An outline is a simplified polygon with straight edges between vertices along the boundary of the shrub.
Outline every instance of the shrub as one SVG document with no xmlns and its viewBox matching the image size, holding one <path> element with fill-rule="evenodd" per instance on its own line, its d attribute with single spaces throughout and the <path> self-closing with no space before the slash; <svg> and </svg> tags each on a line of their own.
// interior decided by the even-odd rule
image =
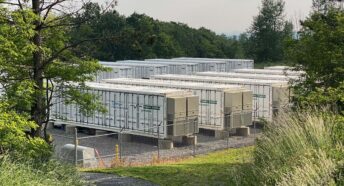
<svg viewBox="0 0 344 186">
<path fill-rule="evenodd" d="M 3 103 L 0 106 L 0 154 L 9 153 L 13 159 L 21 159 L 19 160 L 28 159 L 32 160 L 34 159 L 40 161 L 46 160 L 50 158 L 52 151 L 52 147 L 48 144 L 41 138 L 31 138 L 26 135 L 25 131 L 37 127 L 34 122 L 28 121 L 27 117 L 20 115 L 13 111 L 6 109 L 7 105 Z"/>
<path fill-rule="evenodd" d="M 259 180 L 260 184 L 267 185 L 329 185 L 335 183 L 339 185 L 343 183 L 342 173 L 343 168 L 344 150 L 339 140 L 335 138 L 337 131 L 335 129 L 338 125 L 338 120 L 330 114 L 326 114 L 318 112 L 293 112 L 288 114 L 282 114 L 273 122 L 266 125 L 262 136 L 257 142 L 257 146 L 254 153 L 254 168 L 255 177 Z"/>
<path fill-rule="evenodd" d="M 70 166 L 62 164 L 56 161 L 52 160 L 46 162 L 42 164 L 36 164 L 33 162 L 28 161 L 26 162 L 14 162 L 7 155 L 0 159 L 0 185 L 25 185 L 32 186 L 30 185 L 39 186 L 47 186 L 45 185 L 53 186 L 57 185 L 61 186 L 78 185 L 83 185 L 85 184 L 80 178 L 76 169 Z"/>
</svg>

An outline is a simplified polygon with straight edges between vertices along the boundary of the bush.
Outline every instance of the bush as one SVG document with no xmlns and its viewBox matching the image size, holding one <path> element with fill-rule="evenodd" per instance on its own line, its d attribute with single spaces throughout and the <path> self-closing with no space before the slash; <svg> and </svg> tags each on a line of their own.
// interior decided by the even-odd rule
<svg viewBox="0 0 344 186">
<path fill-rule="evenodd" d="M 58 186 L 67 185 L 65 186 L 74 185 L 84 185 L 84 182 L 80 178 L 78 174 L 76 169 L 70 166 L 62 164 L 56 161 L 52 160 L 46 162 L 42 164 L 36 164 L 33 162 L 14 162 L 7 155 L 0 159 L 0 185 L 4 185 L 9 186 L 13 185 L 44 186 L 48 185 L 51 186 L 60 185 Z"/>
<path fill-rule="evenodd" d="M 31 138 L 26 135 L 25 131 L 37 127 L 34 122 L 28 121 L 27 117 L 20 115 L 13 111 L 7 109 L 7 105 L 3 103 L 0 106 L 0 154 L 7 153 L 11 155 L 11 158 L 16 159 L 25 160 L 23 159 L 32 160 L 44 161 L 49 159 L 51 155 L 52 151 L 52 147 L 48 144 L 41 138 Z"/>
<path fill-rule="evenodd" d="M 287 114 L 282 114 L 273 122 L 266 125 L 262 136 L 257 142 L 257 146 L 255 150 L 254 157 L 255 161 L 253 166 L 255 177 L 259 180 L 260 184 L 267 185 L 326 185 L 337 184 L 339 185 L 343 183 L 343 167 L 344 151 L 342 146 L 340 140 L 336 139 L 337 130 L 334 130 L 339 124 L 335 116 L 318 112 L 310 112 L 298 113 L 294 112 Z"/>
</svg>

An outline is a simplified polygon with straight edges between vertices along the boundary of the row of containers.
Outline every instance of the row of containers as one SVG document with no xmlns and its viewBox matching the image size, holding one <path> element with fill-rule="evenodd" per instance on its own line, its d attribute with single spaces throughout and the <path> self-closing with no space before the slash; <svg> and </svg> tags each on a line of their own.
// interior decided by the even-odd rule
<svg viewBox="0 0 344 186">
<path fill-rule="evenodd" d="M 254 69 L 254 60 L 230 59 L 221 59 L 193 58 L 176 58 L 174 59 L 148 59 L 144 61 L 135 60 L 131 60 L 112 62 L 107 62 L 101 61 L 100 63 L 110 69 L 110 71 L 101 73 L 97 76 L 96 81 L 99 82 L 103 79 L 116 78 L 140 78 L 149 79 L 152 75 L 173 74 L 191 75 L 200 72 L 212 71 L 213 72 L 230 72 L 236 69 Z"/>
<path fill-rule="evenodd" d="M 289 70 L 281 66 L 276 69 L 233 69 L 227 72 L 207 71 L 188 74 L 157 74 L 139 78 L 103 77 L 98 77 L 97 82 L 87 83 L 89 90 L 81 90 L 96 94 L 107 109 L 106 113 L 98 112 L 90 116 L 83 114 L 77 104 L 65 104 L 67 99 L 58 94 L 54 99 L 55 104 L 51 110 L 51 115 L 56 123 L 67 124 L 71 125 L 115 132 L 124 132 L 128 134 L 137 135 L 167 140 L 173 143 L 174 139 L 181 137 L 191 137 L 201 129 L 216 131 L 214 135 L 220 137 L 229 130 L 241 127 L 251 125 L 253 121 L 272 121 L 274 115 L 283 109 L 290 106 L 291 92 L 289 88 L 290 82 L 299 79 L 304 72 Z M 183 64 L 187 61 L 198 61 L 187 58 L 183 59 L 171 59 Z M 139 64 L 154 68 L 161 65 L 153 62 L 150 64 Z M 102 62 L 106 66 L 116 66 L 118 62 Z M 123 63 L 123 69 L 128 67 L 133 62 Z M 226 61 L 220 58 L 219 62 Z M 212 59 L 206 59 L 207 63 Z M 131 67 L 137 67 L 136 63 Z"/>
</svg>

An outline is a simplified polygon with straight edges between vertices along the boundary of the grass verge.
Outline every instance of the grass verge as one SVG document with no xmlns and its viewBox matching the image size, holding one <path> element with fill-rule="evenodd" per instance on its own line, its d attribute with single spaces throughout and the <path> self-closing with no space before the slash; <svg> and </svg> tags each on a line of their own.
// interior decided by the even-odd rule
<svg viewBox="0 0 344 186">
<path fill-rule="evenodd" d="M 238 175 L 238 171 L 247 173 L 250 172 L 250 168 L 252 161 L 252 154 L 255 147 L 243 147 L 245 148 L 232 149 L 211 153 L 206 155 L 202 155 L 177 162 L 166 163 L 159 165 L 135 167 L 124 167 L 91 171 L 96 172 L 107 173 L 144 179 L 160 185 L 238 185 L 243 183 L 242 180 L 249 181 L 249 174 L 244 174 L 248 177 L 244 177 Z"/>
</svg>

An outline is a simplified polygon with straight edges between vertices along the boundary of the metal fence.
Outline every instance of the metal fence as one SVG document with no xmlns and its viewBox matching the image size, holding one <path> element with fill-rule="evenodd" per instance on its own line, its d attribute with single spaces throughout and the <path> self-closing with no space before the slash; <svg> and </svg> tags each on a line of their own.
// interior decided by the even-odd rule
<svg viewBox="0 0 344 186">
<path fill-rule="evenodd" d="M 228 148 L 252 145 L 255 141 L 257 131 L 256 126 L 251 131 L 252 135 L 245 137 L 236 136 L 228 132 L 223 139 L 216 139 L 210 131 L 204 131 L 200 134 L 190 135 L 194 138 L 197 138 L 198 143 L 192 143 L 188 145 L 183 144 L 183 139 L 174 139 L 175 148 L 169 149 L 163 149 L 160 144 L 166 139 L 162 139 L 158 136 L 155 138 L 131 135 L 129 131 L 124 128 L 117 133 L 102 131 L 97 131 L 81 128 L 65 128 L 65 130 L 53 128 L 50 132 L 54 138 L 56 156 L 63 160 L 74 164 L 79 167 L 90 168 L 102 168 L 124 166 L 134 166 L 152 164 L 168 161 L 175 161 L 185 157 L 189 157 L 214 151 Z"/>
</svg>

